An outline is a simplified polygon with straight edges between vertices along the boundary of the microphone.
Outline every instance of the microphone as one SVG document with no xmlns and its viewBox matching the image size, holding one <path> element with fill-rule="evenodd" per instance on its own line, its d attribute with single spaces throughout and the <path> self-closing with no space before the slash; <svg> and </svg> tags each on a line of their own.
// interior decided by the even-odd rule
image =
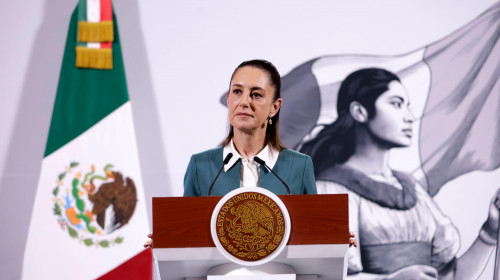
<svg viewBox="0 0 500 280">
<path fill-rule="evenodd" d="M 281 181 L 286 188 L 288 193 L 289 194 L 290 194 L 290 190 L 287 184 L 265 163 L 265 161 L 256 156 L 255 155 L 254 160 L 259 164 L 264 166 Z"/>
<path fill-rule="evenodd" d="M 208 195 L 209 197 L 210 195 L 215 182 L 219 176 L 224 167 L 230 160 L 233 156 L 233 154 L 232 153 L 228 153 L 226 157 L 225 157 L 223 161 L 223 165 L 217 174 L 215 178 L 212 182 L 209 188 Z"/>
</svg>

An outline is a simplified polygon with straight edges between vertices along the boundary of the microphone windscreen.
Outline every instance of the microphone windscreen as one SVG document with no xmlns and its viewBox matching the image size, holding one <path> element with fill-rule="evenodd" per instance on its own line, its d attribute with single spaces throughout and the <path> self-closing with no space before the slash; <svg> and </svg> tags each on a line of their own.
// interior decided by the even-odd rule
<svg viewBox="0 0 500 280">
<path fill-rule="evenodd" d="M 254 160 L 261 165 L 266 165 L 265 161 L 256 156 L 255 155 Z"/>
</svg>

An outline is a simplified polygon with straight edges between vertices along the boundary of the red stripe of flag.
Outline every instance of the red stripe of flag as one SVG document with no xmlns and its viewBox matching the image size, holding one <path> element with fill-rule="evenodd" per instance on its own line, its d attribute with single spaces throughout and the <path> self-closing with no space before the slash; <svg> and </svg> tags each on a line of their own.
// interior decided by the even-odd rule
<svg viewBox="0 0 500 280">
<path fill-rule="evenodd" d="M 107 273 L 96 279 L 99 280 L 112 280 L 116 279 L 139 280 L 151 280 L 153 277 L 153 257 L 151 248 L 147 248 L 135 256 L 120 265 Z"/>
<path fill-rule="evenodd" d="M 112 21 L 112 7 L 111 0 L 100 0 L 100 7 L 101 5 L 100 13 L 101 21 Z M 112 46 L 112 42 L 102 42 L 101 44 L 101 48 L 111 48 Z"/>
</svg>

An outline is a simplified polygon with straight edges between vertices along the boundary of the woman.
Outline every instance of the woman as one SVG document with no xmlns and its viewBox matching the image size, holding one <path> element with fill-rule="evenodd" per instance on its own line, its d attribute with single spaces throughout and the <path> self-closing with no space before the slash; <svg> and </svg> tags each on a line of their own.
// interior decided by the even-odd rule
<svg viewBox="0 0 500 280">
<path fill-rule="evenodd" d="M 287 188 L 294 194 L 316 194 L 316 188 L 313 167 L 311 157 L 285 148 L 281 141 L 278 130 L 279 120 L 279 111 L 282 105 L 280 76 L 274 65 L 264 60 L 249 60 L 241 63 L 233 72 L 227 97 L 228 116 L 230 124 L 229 132 L 221 146 L 192 156 L 187 169 L 184 180 L 184 196 L 193 196 L 224 195 L 236 188 L 250 186 L 257 186 L 265 188 L 276 194 L 287 194 Z M 286 182 L 287 187 L 272 173 L 254 160 L 255 155 L 263 160 L 280 178 Z M 223 164 L 229 153 L 233 154 L 227 164 Z M 356 245 L 355 237 L 351 235 L 350 244 Z M 152 240 L 148 240 L 144 246 L 152 246 Z M 222 167 L 223 173 L 216 177 Z M 152 239 L 152 233 L 147 236 Z"/>
<path fill-rule="evenodd" d="M 273 174 L 264 166 L 259 164 L 254 160 L 256 156 L 263 160 L 288 186 L 292 194 L 316 194 L 316 189 L 312 162 L 310 157 L 285 148 L 280 139 L 278 130 L 279 122 L 279 111 L 283 102 L 280 94 L 281 80 L 278 71 L 270 62 L 262 60 L 252 60 L 241 63 L 233 72 L 227 97 L 228 114 L 230 125 L 229 132 L 221 147 L 206 151 L 192 156 L 184 178 L 184 196 L 224 195 L 234 189 L 247 186 L 257 186 L 265 188 L 276 194 L 287 194 L 287 187 Z M 222 163 L 229 153 L 233 155 L 227 164 Z M 225 168 L 219 177 L 215 178 L 221 168 Z M 214 185 L 210 188 L 212 181 Z"/>
<path fill-rule="evenodd" d="M 413 117 L 409 109 L 409 100 L 407 92 L 396 75 L 383 69 L 371 68 L 357 71 L 351 74 L 343 81 L 339 90 L 337 105 L 338 119 L 325 127 L 315 138 L 304 144 L 300 150 L 312 157 L 316 173 L 318 193 L 349 193 L 350 227 L 359 238 L 359 247 L 350 251 L 348 272 L 350 279 L 475 279 L 479 276 L 496 244 L 498 228 L 498 192 L 490 207 L 489 216 L 478 237 L 468 250 L 459 258 L 455 258 L 459 247 L 459 233 L 452 223 L 442 212 L 425 190 L 408 175 L 391 169 L 388 164 L 389 151 L 393 148 L 409 146 L 411 142 Z"/>
</svg>

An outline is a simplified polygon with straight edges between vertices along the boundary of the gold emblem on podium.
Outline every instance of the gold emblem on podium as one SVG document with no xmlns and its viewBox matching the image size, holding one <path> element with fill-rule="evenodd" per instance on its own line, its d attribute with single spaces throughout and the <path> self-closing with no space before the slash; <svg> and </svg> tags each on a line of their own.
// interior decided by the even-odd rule
<svg viewBox="0 0 500 280">
<path fill-rule="evenodd" d="M 217 214 L 215 231 L 218 240 L 227 253 L 238 259 L 244 261 L 259 261 L 271 255 L 280 245 L 285 235 L 286 221 L 284 214 L 277 202 L 262 192 L 242 192 L 231 197 L 225 201 L 220 208 Z"/>
</svg>

